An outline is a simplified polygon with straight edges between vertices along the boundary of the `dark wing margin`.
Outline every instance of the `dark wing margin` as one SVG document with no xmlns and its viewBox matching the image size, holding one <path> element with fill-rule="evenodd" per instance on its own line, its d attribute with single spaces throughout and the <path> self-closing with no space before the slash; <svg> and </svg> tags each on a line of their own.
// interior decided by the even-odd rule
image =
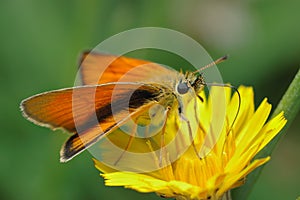
<svg viewBox="0 0 300 200">
<path fill-rule="evenodd" d="M 162 89 L 159 85 L 136 83 L 109 83 L 95 86 L 84 86 L 59 90 L 39 94 L 24 100 L 21 104 L 21 109 L 25 117 L 29 120 L 39 125 L 48 127 L 54 129 L 61 128 L 74 133 L 66 142 L 61 149 L 61 162 L 65 162 L 71 159 L 106 135 L 114 130 L 119 126 L 125 123 L 127 120 L 143 111 L 153 104 L 159 102 L 162 97 Z"/>
<path fill-rule="evenodd" d="M 138 115 L 148 109 L 152 106 L 160 101 L 161 93 L 160 89 L 156 87 L 149 85 L 141 85 L 138 87 L 131 91 L 123 92 L 118 93 L 116 99 L 114 99 L 106 105 L 99 107 L 95 110 L 95 115 L 96 116 L 92 117 L 83 124 L 77 128 L 77 132 L 68 139 L 63 146 L 60 153 L 61 158 L 61 162 L 65 162 L 71 159 L 83 151 L 91 146 L 103 137 L 115 130 L 120 126 L 127 122 L 130 118 Z M 124 85 L 120 84 L 122 85 L 117 85 L 122 92 L 124 89 Z"/>
<path fill-rule="evenodd" d="M 61 149 L 60 154 L 60 161 L 62 162 L 66 162 L 70 160 L 74 157 L 79 154 L 83 151 L 90 147 L 98 141 L 124 124 L 132 117 L 134 117 L 144 112 L 144 111 L 157 103 L 156 101 L 149 101 L 149 102 L 138 108 L 134 109 L 130 115 L 125 115 L 120 112 L 116 114 L 122 116 L 124 115 L 123 119 L 117 122 L 112 119 L 114 117 L 109 117 L 104 120 L 108 122 L 102 122 L 101 126 L 106 126 L 106 130 L 102 130 L 100 129 L 102 128 L 97 125 L 92 126 L 88 129 L 85 131 L 81 133 L 76 133 L 71 136 L 64 144 Z"/>
</svg>

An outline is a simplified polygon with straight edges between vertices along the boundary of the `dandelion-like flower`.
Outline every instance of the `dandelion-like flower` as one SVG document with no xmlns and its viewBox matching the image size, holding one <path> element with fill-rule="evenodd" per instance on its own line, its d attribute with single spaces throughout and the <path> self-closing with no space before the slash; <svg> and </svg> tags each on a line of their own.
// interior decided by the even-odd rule
<svg viewBox="0 0 300 200">
<path fill-rule="evenodd" d="M 170 157 L 168 153 L 164 153 L 162 159 L 160 155 L 153 153 L 153 162 L 158 166 L 157 170 L 140 173 L 129 171 L 118 170 L 112 166 L 108 166 L 102 161 L 94 160 L 96 168 L 101 171 L 107 186 L 123 186 L 141 192 L 154 192 L 163 197 L 172 197 L 178 199 L 225 199 L 231 189 L 241 186 L 246 180 L 246 176 L 256 168 L 264 164 L 270 160 L 270 157 L 257 159 L 253 159 L 255 155 L 265 147 L 279 132 L 284 126 L 286 122 L 282 112 L 266 123 L 272 108 L 265 98 L 256 110 L 254 104 L 254 94 L 252 88 L 241 86 L 238 90 L 241 97 L 241 104 L 237 116 L 237 109 L 239 102 L 236 92 L 231 98 L 231 90 L 226 88 L 225 117 L 224 125 L 221 128 L 218 135 L 210 149 L 206 150 L 206 146 L 210 146 L 207 141 L 213 141 L 211 135 L 214 131 L 214 123 L 217 123 L 212 118 L 217 116 L 212 112 L 218 112 L 218 108 L 211 109 L 210 97 L 206 98 L 203 92 L 201 95 L 204 101 L 196 103 L 198 106 L 196 114 L 199 110 L 199 128 L 193 142 L 176 160 L 170 162 Z M 151 150 L 154 146 L 152 141 L 140 140 L 131 146 L 137 152 L 147 148 Z M 170 134 L 171 127 L 180 122 L 170 119 L 165 128 L 166 132 L 165 135 Z M 189 141 L 190 135 L 187 130 L 183 125 L 180 134 L 184 141 Z M 196 117 L 191 112 L 186 112 L 188 120 Z M 218 96 L 219 89 L 213 87 L 211 92 Z M 194 152 L 204 150 L 205 153 L 199 155 Z M 195 106 L 191 106 L 187 109 L 195 110 Z M 130 160 L 125 161 L 130 164 Z M 156 142 L 160 144 L 161 140 Z"/>
</svg>

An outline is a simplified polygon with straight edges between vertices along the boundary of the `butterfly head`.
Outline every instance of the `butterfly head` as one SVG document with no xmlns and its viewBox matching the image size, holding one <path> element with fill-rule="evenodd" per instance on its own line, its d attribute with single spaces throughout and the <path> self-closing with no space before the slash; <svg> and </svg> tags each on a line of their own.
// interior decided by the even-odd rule
<svg viewBox="0 0 300 200">
<path fill-rule="evenodd" d="M 205 82 L 203 77 L 202 74 L 194 74 L 196 73 L 187 72 L 182 80 L 179 81 L 176 87 L 176 91 L 181 95 L 188 93 L 192 88 L 196 94 L 197 94 L 202 90 L 205 85 Z"/>
</svg>

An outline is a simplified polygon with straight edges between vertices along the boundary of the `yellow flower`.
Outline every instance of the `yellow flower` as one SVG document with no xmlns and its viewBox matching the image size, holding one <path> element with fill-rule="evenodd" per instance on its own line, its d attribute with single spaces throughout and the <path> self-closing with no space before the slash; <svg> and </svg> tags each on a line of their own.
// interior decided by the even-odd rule
<svg viewBox="0 0 300 200">
<path fill-rule="evenodd" d="M 266 123 L 271 110 L 271 106 L 265 98 L 255 112 L 254 105 L 254 96 L 252 88 L 241 86 L 239 90 L 241 97 L 241 102 L 240 109 L 237 116 L 237 111 L 239 100 L 236 93 L 231 97 L 231 90 L 218 87 L 213 87 L 209 98 L 205 97 L 204 92 L 201 95 L 205 102 L 197 102 L 197 109 L 192 102 L 187 109 L 187 117 L 191 122 L 191 126 L 199 126 L 197 134 L 194 138 L 194 145 L 191 145 L 188 126 L 182 125 L 179 129 L 180 141 L 185 141 L 190 147 L 180 151 L 175 159 L 167 149 L 160 150 L 160 153 L 151 153 L 152 159 L 145 159 L 145 165 L 150 165 L 151 160 L 157 166 L 156 170 L 143 172 L 134 160 L 126 157 L 121 158 L 127 165 L 131 165 L 128 169 L 138 168 L 136 172 L 133 170 L 121 170 L 102 161 L 94 160 L 96 168 L 101 171 L 107 186 L 123 186 L 141 192 L 154 192 L 164 197 L 173 197 L 177 199 L 217 199 L 226 198 L 230 190 L 243 184 L 246 180 L 246 176 L 256 168 L 268 161 L 270 157 L 253 160 L 254 156 L 268 144 L 284 126 L 286 122 L 282 112 Z M 149 138 L 141 139 L 131 143 L 132 148 L 131 152 L 153 152 L 155 147 L 161 144 L 161 135 L 151 141 Z M 186 123 L 181 121 L 173 115 L 167 120 L 165 138 L 166 144 L 171 144 L 171 140 L 168 136 L 175 124 Z M 122 143 L 119 137 L 115 137 L 112 132 L 110 140 L 115 143 Z M 218 98 L 225 89 L 225 103 L 222 104 Z M 224 123 L 219 123 L 222 113 L 224 109 Z M 213 95 L 219 101 L 213 106 Z M 199 111 L 199 117 L 198 122 L 195 116 Z M 200 152 L 197 156 L 195 148 Z M 177 143 L 176 148 L 180 147 Z M 115 163 L 117 167 L 119 163 Z M 218 127 L 221 127 L 218 132 Z M 212 112 L 216 110 L 219 112 Z"/>
</svg>

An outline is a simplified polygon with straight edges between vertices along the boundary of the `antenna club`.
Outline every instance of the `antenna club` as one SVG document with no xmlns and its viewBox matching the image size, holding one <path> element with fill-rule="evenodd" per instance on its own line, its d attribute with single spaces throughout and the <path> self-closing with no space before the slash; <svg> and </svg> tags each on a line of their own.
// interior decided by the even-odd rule
<svg viewBox="0 0 300 200">
<path fill-rule="evenodd" d="M 224 55 L 224 56 L 220 58 L 213 62 L 216 64 L 218 64 L 228 59 L 229 55 Z"/>
<path fill-rule="evenodd" d="M 227 60 L 229 57 L 228 53 L 226 56 L 225 54 L 222 58 L 222 60 Z"/>
</svg>

